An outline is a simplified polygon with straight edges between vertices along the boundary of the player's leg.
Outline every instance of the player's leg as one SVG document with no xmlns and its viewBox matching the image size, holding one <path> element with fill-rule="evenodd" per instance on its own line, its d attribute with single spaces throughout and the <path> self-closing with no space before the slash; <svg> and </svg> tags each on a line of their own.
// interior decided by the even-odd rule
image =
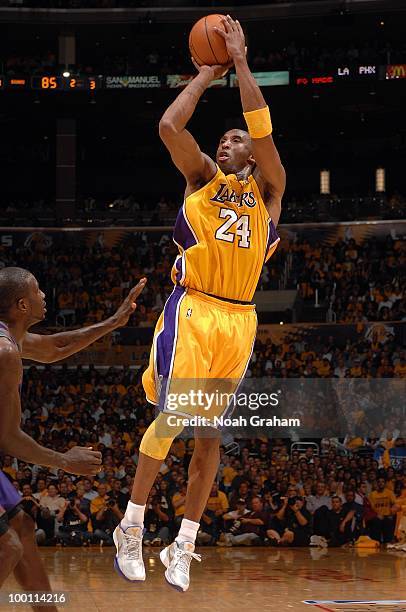
<svg viewBox="0 0 406 612">
<path fill-rule="evenodd" d="M 210 393 L 218 390 L 221 397 L 233 392 L 244 375 L 250 358 L 255 337 L 257 322 L 253 308 L 230 304 L 206 296 L 195 298 L 194 314 L 199 311 L 200 318 L 205 320 L 205 328 L 210 330 L 208 347 L 203 352 L 204 357 L 210 356 L 210 379 L 205 381 L 205 391 Z M 220 435 L 217 431 L 212 437 L 207 437 L 207 430 L 197 433 L 195 450 L 190 465 L 185 517 L 182 521 L 179 535 L 171 545 L 162 551 L 160 557 L 167 568 L 165 574 L 167 581 L 178 590 L 186 591 L 189 587 L 190 581 L 189 572 L 192 559 L 201 560 L 194 552 L 194 545 L 199 525 L 219 464 L 219 453 Z M 219 404 L 213 403 L 212 408 L 203 414 L 212 421 L 214 416 L 220 416 L 225 413 L 228 404 L 220 400 Z M 205 378 L 197 372 L 196 378 Z"/>
<path fill-rule="evenodd" d="M 183 427 L 175 427 L 167 425 L 167 415 L 161 413 L 149 427 L 145 433 L 141 442 L 138 464 L 132 490 L 131 499 L 128 503 L 125 514 L 119 526 L 115 529 L 113 537 L 117 550 L 115 561 L 115 566 L 118 572 L 128 580 L 135 581 L 145 581 L 145 569 L 142 556 L 142 537 L 144 525 L 144 516 L 147 499 L 163 461 L 166 457 L 174 438 L 182 431 Z"/>
<path fill-rule="evenodd" d="M 202 429 L 195 428 L 195 445 L 188 471 L 188 483 L 185 507 L 185 519 L 199 523 L 208 499 L 219 466 L 220 458 L 219 446 L 220 448 L 221 434 L 212 428 L 209 432 Z"/>
<path fill-rule="evenodd" d="M 26 591 L 40 591 L 51 592 L 51 585 L 42 560 L 39 553 L 35 535 L 35 524 L 31 517 L 26 514 L 22 509 L 16 508 L 16 511 L 9 513 L 9 523 L 16 532 L 23 547 L 23 555 L 17 564 L 14 569 L 14 576 L 19 585 Z M 32 606 L 35 611 L 57 611 L 57 606 Z"/>
<path fill-rule="evenodd" d="M 0 588 L 1 588 L 6 578 L 13 570 L 23 555 L 23 547 L 16 533 L 8 524 L 7 514 L 4 510 L 0 518 Z"/>
<path fill-rule="evenodd" d="M 165 577 L 170 584 L 179 590 L 186 591 L 190 585 L 189 569 L 192 558 L 201 561 L 200 556 L 194 553 L 196 537 L 199 529 L 201 517 L 209 497 L 211 488 L 218 469 L 220 458 L 219 448 L 221 437 L 220 433 L 213 429 L 209 431 L 195 429 L 195 445 L 188 471 L 188 482 L 185 506 L 185 512 L 178 535 L 173 543 L 162 551 L 160 555 L 161 560 L 166 567 Z"/>
<path fill-rule="evenodd" d="M 9 512 L 20 503 L 21 497 L 3 472 L 0 469 L 0 588 L 5 579 L 15 567 L 22 556 L 23 552 L 23 546 L 15 530 L 11 528 L 9 520 Z"/>
</svg>

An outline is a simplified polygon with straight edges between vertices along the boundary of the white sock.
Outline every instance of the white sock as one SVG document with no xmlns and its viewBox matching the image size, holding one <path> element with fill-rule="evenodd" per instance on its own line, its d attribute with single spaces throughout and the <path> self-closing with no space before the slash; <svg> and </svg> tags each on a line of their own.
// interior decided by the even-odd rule
<svg viewBox="0 0 406 612">
<path fill-rule="evenodd" d="M 124 530 L 131 526 L 139 526 L 143 527 L 144 523 L 145 505 L 141 505 L 135 504 L 131 501 L 129 501 L 127 507 L 125 514 L 121 522 L 121 525 Z"/>
<path fill-rule="evenodd" d="M 199 530 L 200 524 L 190 520 L 184 518 L 182 520 L 180 530 L 178 535 L 175 539 L 179 544 L 183 542 L 190 542 L 194 544 L 195 542 L 198 530 Z"/>
</svg>

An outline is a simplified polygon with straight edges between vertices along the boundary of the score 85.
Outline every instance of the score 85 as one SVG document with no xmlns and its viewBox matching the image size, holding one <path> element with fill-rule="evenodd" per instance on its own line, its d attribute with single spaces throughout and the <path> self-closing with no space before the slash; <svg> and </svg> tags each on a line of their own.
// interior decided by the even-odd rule
<svg viewBox="0 0 406 612">
<path fill-rule="evenodd" d="M 55 89 L 59 86 L 58 85 L 56 77 L 42 77 L 41 80 L 41 88 L 44 89 Z"/>
</svg>

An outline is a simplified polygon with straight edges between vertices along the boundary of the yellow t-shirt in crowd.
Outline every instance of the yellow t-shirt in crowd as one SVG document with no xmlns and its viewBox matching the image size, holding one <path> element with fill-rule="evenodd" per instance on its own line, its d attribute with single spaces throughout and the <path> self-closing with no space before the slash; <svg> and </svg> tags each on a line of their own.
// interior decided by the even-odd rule
<svg viewBox="0 0 406 612">
<path fill-rule="evenodd" d="M 106 503 L 107 499 L 107 495 L 102 497 L 98 496 L 91 500 L 90 509 L 92 514 L 99 512 L 101 509 Z"/>
<path fill-rule="evenodd" d="M 236 470 L 233 468 L 229 466 L 225 466 L 223 470 L 223 482 L 225 486 L 230 486 L 234 478 L 237 474 Z"/>
<path fill-rule="evenodd" d="M 185 509 L 185 505 L 184 503 L 180 504 L 176 509 L 175 507 L 175 503 L 180 500 L 183 496 L 180 492 L 173 494 L 172 500 L 172 504 L 174 508 L 174 512 L 175 516 L 180 516 L 184 515 Z"/>
<path fill-rule="evenodd" d="M 222 510 L 224 512 L 228 511 L 229 505 L 228 500 L 224 492 L 218 490 L 217 496 L 210 496 L 208 500 L 207 505 L 208 510 L 215 512 L 218 510 Z"/>
<path fill-rule="evenodd" d="M 382 492 L 372 491 L 369 497 L 370 502 L 374 511 L 378 514 L 384 516 L 390 516 L 392 513 L 391 507 L 396 503 L 396 499 L 394 493 L 390 489 L 386 488 Z"/>
</svg>

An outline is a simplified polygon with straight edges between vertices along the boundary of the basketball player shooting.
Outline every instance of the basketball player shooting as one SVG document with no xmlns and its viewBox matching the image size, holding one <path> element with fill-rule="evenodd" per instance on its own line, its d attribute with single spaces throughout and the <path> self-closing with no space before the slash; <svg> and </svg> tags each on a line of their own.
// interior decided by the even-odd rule
<svg viewBox="0 0 406 612">
<path fill-rule="evenodd" d="M 29 328 L 44 319 L 46 311 L 45 295 L 41 290 L 35 277 L 25 269 L 7 266 L 0 271 L 0 450 L 21 460 L 43 466 L 59 468 L 78 475 L 95 475 L 100 471 L 101 453 L 91 449 L 75 446 L 63 454 L 42 446 L 21 430 L 21 414 L 20 391 L 23 373 L 22 358 L 45 363 L 51 363 L 75 354 L 111 331 L 126 324 L 136 307 L 136 299 L 145 286 L 146 279 L 142 279 L 132 290 L 113 316 L 95 325 L 51 335 L 42 335 L 28 332 Z M 0 470 L 0 587 L 8 575 L 13 570 L 17 581 L 25 590 L 50 592 L 50 584 L 36 546 L 34 522 L 20 507 L 21 497 L 4 474 Z M 41 606 L 35 606 L 35 610 L 42 610 Z M 56 608 L 45 606 L 48 611 Z"/>
<path fill-rule="evenodd" d="M 198 75 L 178 96 L 160 120 L 159 133 L 175 165 L 186 179 L 185 199 L 174 228 L 174 241 L 179 245 L 179 253 L 172 270 L 173 290 L 156 325 L 149 366 L 142 378 L 147 400 L 159 406 L 160 413 L 144 434 L 131 498 L 124 517 L 113 534 L 117 550 L 115 567 L 124 577 L 132 581 L 146 580 L 142 553 L 142 536 L 145 507 L 150 489 L 175 437 L 183 429 L 167 425 L 167 392 L 169 383 L 177 379 L 231 379 L 238 382 L 244 377 L 256 337 L 257 319 L 252 300 L 263 265 L 275 251 L 279 239 L 275 229 L 281 213 L 281 201 L 285 187 L 285 172 L 273 141 L 269 108 L 247 65 L 244 34 L 239 22 L 227 16 L 216 31 L 223 39 L 237 74 L 243 110 L 249 130 L 231 129 L 221 137 L 217 150 L 216 163 L 202 151 L 186 127 L 200 98 L 211 82 L 224 74 L 227 69 L 224 65 L 198 65 Z M 219 435 L 210 436 L 196 428 L 194 453 L 190 463 L 184 516 L 176 540 L 160 553 L 168 583 L 179 590 L 186 591 L 190 584 L 189 572 L 192 559 L 201 560 L 193 549 L 199 525 L 219 463 Z M 225 408 L 220 405 L 218 415 Z"/>
</svg>

